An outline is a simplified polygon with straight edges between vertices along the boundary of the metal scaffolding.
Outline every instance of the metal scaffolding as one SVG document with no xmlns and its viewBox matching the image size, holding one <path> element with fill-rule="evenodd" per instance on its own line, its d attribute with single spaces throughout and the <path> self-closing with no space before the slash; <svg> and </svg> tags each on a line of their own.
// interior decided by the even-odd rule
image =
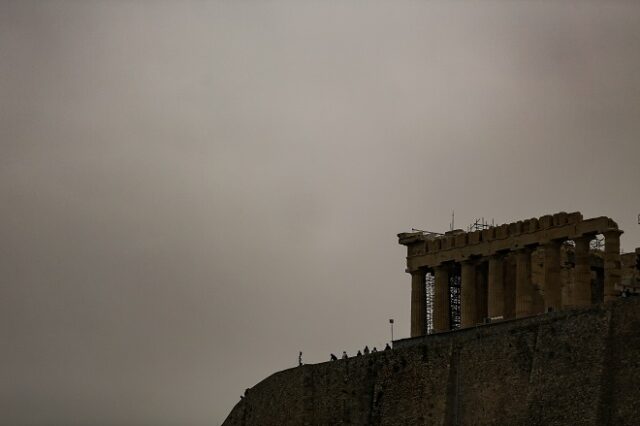
<svg viewBox="0 0 640 426">
<path fill-rule="evenodd" d="M 449 279 L 449 301 L 450 307 L 449 311 L 450 317 L 450 328 L 455 329 L 460 328 L 461 320 L 461 271 L 459 265 L 455 265 L 450 272 Z M 433 318 L 435 294 L 435 277 L 433 272 L 427 272 L 426 277 L 426 333 L 430 334 L 434 332 L 434 318 Z M 483 218 L 473 220 L 475 221 L 467 227 L 468 232 L 487 229 L 495 226 L 495 221 L 492 219 L 490 223 Z M 437 237 L 445 235 L 441 233 L 412 228 L 412 232 L 420 232 L 424 235 L 430 237 Z"/>
<path fill-rule="evenodd" d="M 434 309 L 435 289 L 435 275 L 430 272 L 426 274 L 426 330 L 427 334 L 433 333 L 434 329 L 434 324 L 433 313 Z"/>
<path fill-rule="evenodd" d="M 487 220 L 486 222 L 484 217 L 476 219 L 475 218 L 474 222 L 467 227 L 467 232 L 469 232 L 487 229 L 495 226 L 495 222 L 493 218 L 490 224 Z"/>
<path fill-rule="evenodd" d="M 461 271 L 460 264 L 456 263 L 453 267 L 450 274 L 449 281 L 450 311 L 450 329 L 456 329 L 460 328 L 461 322 Z"/>
</svg>

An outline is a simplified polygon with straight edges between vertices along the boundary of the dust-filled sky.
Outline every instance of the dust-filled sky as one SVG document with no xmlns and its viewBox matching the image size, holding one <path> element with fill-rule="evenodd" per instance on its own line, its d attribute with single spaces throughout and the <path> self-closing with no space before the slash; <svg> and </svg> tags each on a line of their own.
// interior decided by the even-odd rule
<svg viewBox="0 0 640 426">
<path fill-rule="evenodd" d="M 621 244 L 627 252 L 640 245 L 640 2 L 318 1 L 138 1 L 0 1 L 0 423 L 8 425 L 220 425 L 244 390 L 276 371 L 297 365 L 298 350 L 307 363 L 323 362 L 333 353 L 383 345 L 389 338 L 388 318 L 396 318 L 396 339 L 408 335 L 410 281 L 396 234 L 413 228 L 447 231 L 455 209 L 455 227 L 465 227 L 476 217 L 494 218 L 499 223 L 561 211 L 582 211 L 586 217 L 609 215 L 626 231 Z"/>
</svg>

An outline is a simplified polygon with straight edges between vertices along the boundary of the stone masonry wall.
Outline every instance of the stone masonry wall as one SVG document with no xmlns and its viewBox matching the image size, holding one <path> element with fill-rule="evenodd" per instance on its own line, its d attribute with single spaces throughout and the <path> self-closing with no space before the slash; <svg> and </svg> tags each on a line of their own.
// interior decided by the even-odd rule
<svg viewBox="0 0 640 426">
<path fill-rule="evenodd" d="M 299 367 L 274 374 L 250 389 L 224 422 L 225 426 L 256 425 L 267 426 L 310 425 L 636 425 L 640 418 L 640 298 L 631 298 L 604 305 L 598 305 L 587 309 L 560 312 L 395 342 L 394 350 L 349 359 Z"/>
</svg>

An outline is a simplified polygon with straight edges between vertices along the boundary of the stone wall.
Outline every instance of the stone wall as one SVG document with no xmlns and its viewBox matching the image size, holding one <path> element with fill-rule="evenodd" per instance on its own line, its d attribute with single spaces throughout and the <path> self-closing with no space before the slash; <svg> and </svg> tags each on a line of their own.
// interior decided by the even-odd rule
<svg viewBox="0 0 640 426">
<path fill-rule="evenodd" d="M 636 425 L 640 415 L 640 298 L 630 298 L 581 310 L 565 311 L 456 331 L 397 341 L 393 350 L 350 359 L 304 366 L 276 373 L 250 389 L 229 415 L 224 425 L 408 425 Z"/>
</svg>

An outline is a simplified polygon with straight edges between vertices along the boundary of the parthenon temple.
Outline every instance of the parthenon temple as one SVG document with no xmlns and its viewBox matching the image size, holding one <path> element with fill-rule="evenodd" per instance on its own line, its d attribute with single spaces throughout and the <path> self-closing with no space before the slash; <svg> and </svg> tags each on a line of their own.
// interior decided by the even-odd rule
<svg viewBox="0 0 640 426">
<path fill-rule="evenodd" d="M 580 212 L 554 214 L 468 232 L 456 230 L 441 234 L 420 231 L 398 234 L 399 243 L 407 247 L 407 271 L 411 276 L 411 337 L 463 327 L 469 327 L 492 321 L 524 317 L 567 308 L 582 307 L 615 299 L 620 295 L 623 287 L 621 282 L 622 266 L 620 248 L 620 236 L 622 232 L 615 221 L 607 217 L 584 219 Z M 601 241 L 604 237 L 604 251 L 592 249 L 592 241 Z"/>
</svg>

